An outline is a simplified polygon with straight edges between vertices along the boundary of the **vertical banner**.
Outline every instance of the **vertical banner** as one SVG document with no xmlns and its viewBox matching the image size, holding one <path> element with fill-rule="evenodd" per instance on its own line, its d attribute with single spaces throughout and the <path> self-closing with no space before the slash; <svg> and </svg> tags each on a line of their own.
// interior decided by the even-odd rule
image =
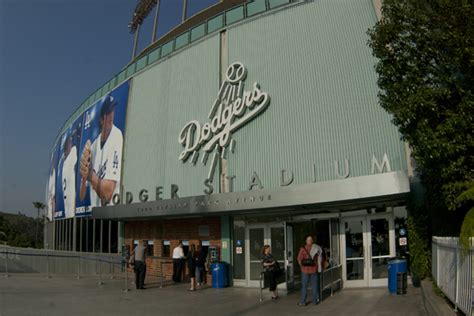
<svg viewBox="0 0 474 316">
<path fill-rule="evenodd" d="M 50 166 L 48 176 L 48 180 L 46 196 L 47 214 L 47 218 L 52 221 L 56 211 L 56 183 L 57 171 L 58 157 L 59 145 L 55 145 L 51 153 L 50 160 Z"/>
<path fill-rule="evenodd" d="M 76 184 L 77 190 L 76 196 L 75 211 L 76 216 L 89 216 L 93 207 L 111 204 L 113 196 L 120 192 L 121 169 L 122 160 L 123 140 L 125 129 L 125 121 L 129 90 L 129 81 L 121 85 L 106 95 L 85 111 L 82 118 L 82 134 L 78 159 Z"/>
<path fill-rule="evenodd" d="M 76 186 L 77 171 L 78 153 L 78 149 L 80 144 L 82 128 L 82 116 L 81 116 L 69 126 L 60 139 L 60 143 L 58 149 L 58 161 L 56 166 L 55 195 L 55 207 L 54 218 L 57 219 L 74 217 L 75 210 L 76 194 L 77 189 Z"/>
</svg>

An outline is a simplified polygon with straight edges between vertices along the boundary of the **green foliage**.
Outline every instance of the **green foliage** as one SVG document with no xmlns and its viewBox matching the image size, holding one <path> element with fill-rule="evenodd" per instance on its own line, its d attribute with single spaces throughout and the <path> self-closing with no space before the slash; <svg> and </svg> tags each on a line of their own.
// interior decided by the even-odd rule
<svg viewBox="0 0 474 316">
<path fill-rule="evenodd" d="M 39 211 L 45 208 L 47 206 L 43 203 L 38 201 L 34 202 L 32 202 L 34 207 L 35 208 Z"/>
<path fill-rule="evenodd" d="M 440 289 L 436 283 L 436 281 L 432 279 L 431 281 L 432 283 L 433 292 L 438 296 L 444 299 L 448 299 L 447 298 L 443 291 Z"/>
<path fill-rule="evenodd" d="M 456 198 L 455 203 L 458 205 L 468 205 L 470 208 L 464 219 L 461 229 L 460 238 L 460 242 L 463 248 L 463 253 L 467 254 L 471 246 L 473 246 L 471 243 L 471 239 L 474 238 L 474 207 L 472 207 L 474 199 L 474 181 L 470 181 L 462 184 L 462 188 L 466 189 Z"/>
<path fill-rule="evenodd" d="M 410 266 L 410 270 L 412 274 L 422 279 L 429 275 L 430 269 L 430 258 L 426 241 L 427 240 L 424 234 L 425 230 L 425 226 L 422 221 L 416 220 L 413 215 L 409 215 L 407 223 L 409 240 Z"/>
<path fill-rule="evenodd" d="M 39 233 L 38 240 L 43 241 L 43 219 L 36 219 L 23 215 L 19 215 L 0 213 L 0 232 L 5 233 L 0 235 L 0 243 L 5 243 L 11 246 L 18 247 L 35 247 L 35 230 L 37 224 Z M 42 242 L 37 246 L 42 248 Z"/>
<path fill-rule="evenodd" d="M 474 124 L 474 7 L 473 1 L 459 0 L 385 0 L 382 7 L 383 17 L 369 32 L 369 44 L 378 60 L 376 68 L 380 90 L 379 94 L 381 106 L 393 115 L 393 121 L 398 127 L 403 137 L 410 145 L 429 198 L 434 206 L 433 211 L 450 209 L 462 214 L 458 217 L 462 219 L 469 208 L 460 207 L 456 199 L 463 190 L 462 185 L 474 179 L 474 142 L 472 133 Z M 455 231 L 459 231 L 460 223 L 456 223 Z"/>
<path fill-rule="evenodd" d="M 472 241 L 470 240 L 474 238 L 474 208 L 471 208 L 469 212 L 466 215 L 461 228 L 460 241 L 461 244 L 463 248 L 463 255 L 467 254 L 471 246 L 473 246 Z"/>
</svg>

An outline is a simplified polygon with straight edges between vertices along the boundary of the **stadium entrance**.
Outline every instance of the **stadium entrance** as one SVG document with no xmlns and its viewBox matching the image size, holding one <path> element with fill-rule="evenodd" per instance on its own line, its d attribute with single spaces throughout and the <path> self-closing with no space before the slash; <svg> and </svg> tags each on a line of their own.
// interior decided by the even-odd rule
<svg viewBox="0 0 474 316">
<path fill-rule="evenodd" d="M 368 207 L 360 210 L 324 212 L 296 215 L 297 210 L 269 217 L 258 215 L 234 216 L 233 221 L 232 260 L 234 285 L 248 287 L 258 287 L 262 271 L 261 258 L 261 250 L 264 245 L 270 245 L 272 254 L 279 263 L 280 267 L 284 267 L 286 271 L 285 277 L 279 280 L 279 288 L 287 290 L 299 289 L 301 282 L 301 273 L 297 258 L 298 253 L 307 235 L 312 235 L 316 242 L 323 250 L 323 257 L 327 264 L 323 267 L 322 290 L 331 288 L 335 285 L 347 287 L 371 287 L 386 286 L 388 281 L 387 266 L 389 258 L 395 257 L 397 253 L 395 223 L 396 218 L 406 218 L 406 211 L 404 206 L 391 206 L 387 207 Z"/>
</svg>

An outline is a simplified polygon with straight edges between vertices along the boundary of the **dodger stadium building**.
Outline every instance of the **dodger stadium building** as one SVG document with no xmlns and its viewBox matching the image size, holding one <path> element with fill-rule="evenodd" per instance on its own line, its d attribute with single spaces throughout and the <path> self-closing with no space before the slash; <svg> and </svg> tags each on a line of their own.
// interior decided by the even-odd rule
<svg viewBox="0 0 474 316">
<path fill-rule="evenodd" d="M 278 287 L 291 289 L 301 278 L 296 256 L 306 234 L 313 234 L 326 252 L 333 272 L 331 280 L 338 279 L 344 287 L 369 287 L 387 285 L 387 261 L 402 251 L 406 241 L 402 228 L 406 214 L 405 206 L 412 174 L 408 149 L 387 113 L 378 104 L 375 61 L 367 44 L 367 30 L 377 22 L 380 0 L 319 0 L 307 1 L 275 0 L 230 0 L 219 2 L 188 18 L 140 52 L 111 79 L 89 96 L 66 121 L 54 143 L 47 189 L 49 220 L 46 226 L 45 244 L 47 248 L 67 251 L 118 253 L 132 249 L 139 240 L 148 240 L 147 274 L 160 274 L 160 260 L 169 260 L 173 248 L 183 239 L 185 251 L 190 244 L 200 245 L 212 252 L 212 260 L 228 262 L 231 286 L 257 287 L 261 271 L 260 250 L 265 243 L 271 245 L 273 255 L 286 270 L 285 280 Z M 164 277 L 172 278 L 168 267 Z"/>
</svg>

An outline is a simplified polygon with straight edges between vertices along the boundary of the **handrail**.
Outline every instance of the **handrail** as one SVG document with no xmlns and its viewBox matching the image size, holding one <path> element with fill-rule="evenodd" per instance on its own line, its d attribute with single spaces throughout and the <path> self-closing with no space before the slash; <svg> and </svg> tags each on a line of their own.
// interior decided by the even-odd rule
<svg viewBox="0 0 474 316">
<path fill-rule="evenodd" d="M 96 264 L 95 272 L 98 276 L 98 286 L 102 285 L 102 263 L 108 264 L 111 272 L 111 279 L 114 279 L 115 270 L 115 266 L 118 265 L 122 266 L 124 262 L 122 257 L 118 257 L 117 254 L 108 254 L 98 253 L 93 256 L 89 253 L 85 255 L 76 252 L 68 255 L 59 253 L 59 254 L 54 251 L 46 251 L 42 249 L 23 249 L 21 253 L 19 248 L 2 247 L 0 250 L 0 257 L 4 258 L 5 269 L 4 274 L 5 278 L 9 278 L 9 267 L 8 263 L 13 259 L 10 255 L 26 257 L 37 257 L 46 259 L 46 274 L 45 278 L 51 278 L 50 263 L 50 258 L 58 258 L 77 259 L 77 279 L 81 279 L 81 260 L 98 263 L 98 271 Z M 26 250 L 38 251 L 38 253 L 33 253 L 23 252 Z M 41 274 L 41 268 L 38 272 Z M 119 260 L 113 260 L 115 259 L 121 259 Z"/>
<path fill-rule="evenodd" d="M 325 270 L 321 273 L 321 279 L 320 296 L 321 297 L 322 293 L 325 289 L 330 288 L 331 290 L 331 296 L 335 295 L 334 294 L 334 284 L 338 283 L 342 283 L 342 264 L 340 264 L 329 268 Z M 325 285 L 324 286 L 325 276 L 325 275 L 330 274 L 330 280 L 329 284 Z M 336 270 L 337 270 L 341 271 L 341 275 L 338 276 L 338 278 L 334 278 L 334 274 Z"/>
<path fill-rule="evenodd" d="M 118 264 L 122 263 L 119 261 L 111 261 L 105 260 L 99 257 L 99 256 L 106 257 L 111 257 L 115 255 L 111 254 L 101 254 L 97 257 L 90 257 L 78 255 L 69 255 L 49 254 L 51 253 L 43 254 L 21 253 L 11 252 L 13 251 L 0 251 L 0 254 L 3 254 L 7 256 L 10 254 L 11 255 L 18 255 L 25 256 L 38 257 L 59 258 L 79 258 L 88 260 L 93 261 L 108 263 Z"/>
<path fill-rule="evenodd" d="M 148 259 L 159 260 L 168 260 L 172 262 L 173 259 L 169 257 L 155 256 L 149 256 L 145 257 Z"/>
<path fill-rule="evenodd" d="M 338 278 L 334 280 L 334 273 L 338 270 L 342 271 L 342 264 L 340 264 L 329 268 L 325 270 L 321 273 L 321 284 L 324 285 L 324 275 L 329 273 L 331 275 L 330 278 L 331 281 L 329 285 L 323 286 L 320 287 L 320 296 L 322 299 L 322 291 L 330 287 L 331 291 L 331 296 L 335 295 L 334 294 L 334 284 L 338 283 L 342 283 L 342 275 L 338 276 Z M 262 282 L 264 278 L 264 272 L 263 270 L 260 274 L 259 278 L 260 298 L 260 302 L 264 301 L 263 300 L 263 295 L 264 285 L 262 285 Z"/>
<path fill-rule="evenodd" d="M 263 300 L 263 289 L 264 289 L 262 285 L 262 283 L 264 276 L 264 272 L 263 270 L 260 274 L 259 280 L 260 286 L 259 285 L 260 289 L 260 302 L 264 301 Z"/>
</svg>

